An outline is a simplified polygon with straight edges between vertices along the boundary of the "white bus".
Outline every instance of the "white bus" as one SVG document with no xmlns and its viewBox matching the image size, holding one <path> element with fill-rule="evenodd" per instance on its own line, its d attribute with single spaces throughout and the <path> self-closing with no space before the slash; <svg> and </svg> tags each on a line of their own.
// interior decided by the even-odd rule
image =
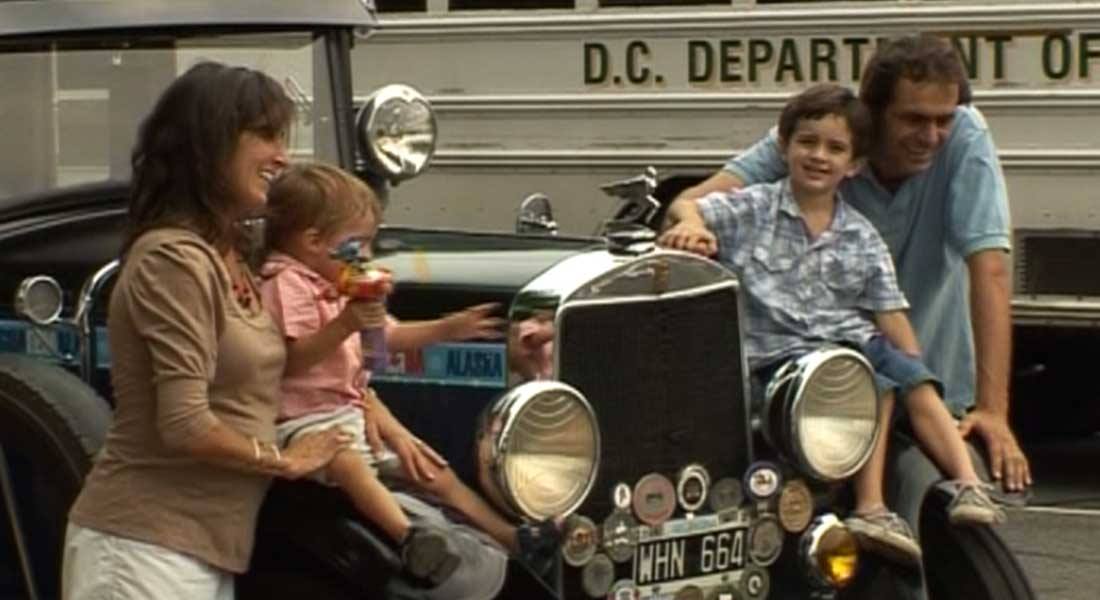
<svg viewBox="0 0 1100 600">
<path fill-rule="evenodd" d="M 598 183 L 633 174 L 652 164 L 664 174 L 713 172 L 730 156 L 754 141 L 773 123 L 787 95 L 814 81 L 836 81 L 856 87 L 860 70 L 880 37 L 922 31 L 953 36 L 972 78 L 975 101 L 991 124 L 1007 177 L 1014 220 L 1020 234 L 1021 292 L 1063 291 L 1072 296 L 1100 296 L 1100 277 L 1072 269 L 1071 259 L 1100 256 L 1100 205 L 1095 196 L 1100 182 L 1100 2 L 977 2 L 973 1 L 785 2 L 710 0 L 528 0 L 380 0 L 383 28 L 366 42 L 372 59 L 356 72 L 356 85 L 366 92 L 384 81 L 406 81 L 430 96 L 439 118 L 440 145 L 429 174 L 395 190 L 390 222 L 511 228 L 514 205 L 528 192 L 549 194 L 564 232 L 589 233 L 612 202 L 597 191 Z M 1053 249 L 1045 241 L 1053 235 L 1063 242 Z M 1088 319 L 1100 319 L 1100 310 L 1089 310 Z"/>
<path fill-rule="evenodd" d="M 598 192 L 599 183 L 636 174 L 651 164 L 663 175 L 712 173 L 728 158 L 758 139 L 774 122 L 787 96 L 813 82 L 834 81 L 857 88 L 860 71 L 880 38 L 926 31 L 952 37 L 968 70 L 976 103 L 990 123 L 1006 175 L 1015 230 L 1015 298 L 1018 386 L 1040 381 L 1026 375 L 1080 370 L 1075 356 L 1100 340 L 1100 132 L 1100 1 L 883 0 L 866 2 L 731 0 L 378 0 L 383 27 L 358 48 L 372 57 L 354 65 L 357 92 L 365 93 L 386 81 L 407 81 L 429 96 L 437 112 L 440 145 L 428 174 L 395 189 L 387 217 L 391 223 L 508 230 L 514 227 L 515 210 L 523 196 L 538 190 L 550 196 L 562 233 L 591 233 L 614 201 Z M 1094 393 L 1078 402 L 1095 424 L 1100 405 Z"/>
</svg>

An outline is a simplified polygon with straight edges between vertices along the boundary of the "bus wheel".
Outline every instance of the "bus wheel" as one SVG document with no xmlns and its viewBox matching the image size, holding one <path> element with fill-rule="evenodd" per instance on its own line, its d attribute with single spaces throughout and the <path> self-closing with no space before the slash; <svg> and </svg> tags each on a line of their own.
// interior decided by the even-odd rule
<svg viewBox="0 0 1100 600">
<path fill-rule="evenodd" d="M 3 506 L 3 531 L 0 543 L 0 597 L 32 597 L 24 576 L 29 570 L 38 598 L 58 597 L 61 551 L 68 511 L 80 488 L 95 453 L 104 441 L 111 417 L 109 405 L 80 379 L 59 367 L 26 356 L 0 354 L 0 449 L 3 461 L 0 466 L 0 502 Z"/>
</svg>

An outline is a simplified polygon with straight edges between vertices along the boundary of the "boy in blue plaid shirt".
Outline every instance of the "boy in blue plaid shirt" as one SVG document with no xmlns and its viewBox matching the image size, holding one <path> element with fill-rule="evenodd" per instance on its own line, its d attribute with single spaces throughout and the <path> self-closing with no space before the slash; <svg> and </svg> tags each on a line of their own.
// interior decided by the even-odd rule
<svg viewBox="0 0 1100 600">
<path fill-rule="evenodd" d="M 770 373 L 786 360 L 830 342 L 843 342 L 860 347 L 876 372 L 876 382 L 883 400 L 880 427 L 887 428 L 891 421 L 893 391 L 902 399 L 917 439 L 958 490 L 948 509 L 949 520 L 957 524 L 990 524 L 1004 521 L 1004 512 L 989 499 L 954 422 L 941 399 L 943 385 L 921 361 L 919 345 L 905 312 L 909 305 L 899 289 L 888 247 L 868 220 L 840 198 L 837 189 L 843 179 L 856 171 L 870 139 L 870 116 L 851 91 L 834 84 L 818 84 L 790 99 L 779 119 L 779 140 L 790 174 L 785 180 L 707 196 L 694 203 L 673 205 L 668 216 L 673 226 L 661 236 L 661 244 L 712 256 L 737 273 L 745 290 L 747 321 L 746 352 L 751 370 L 758 376 Z M 866 465 L 854 478 L 856 504 L 847 524 L 865 548 L 906 565 L 920 563 L 921 549 L 908 525 L 885 506 L 882 486 L 887 435 L 881 435 Z"/>
</svg>

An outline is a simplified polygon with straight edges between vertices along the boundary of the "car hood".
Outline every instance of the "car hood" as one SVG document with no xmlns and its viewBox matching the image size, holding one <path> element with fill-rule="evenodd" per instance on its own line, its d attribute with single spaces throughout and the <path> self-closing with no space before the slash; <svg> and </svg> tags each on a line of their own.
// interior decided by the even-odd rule
<svg viewBox="0 0 1100 600">
<path fill-rule="evenodd" d="M 563 259 L 585 250 L 604 246 L 597 238 L 582 238 L 414 229 L 408 228 L 386 228 L 379 234 L 377 263 L 393 271 L 398 287 L 447 287 L 488 290 L 504 292 L 517 290 L 544 270 Z"/>
</svg>

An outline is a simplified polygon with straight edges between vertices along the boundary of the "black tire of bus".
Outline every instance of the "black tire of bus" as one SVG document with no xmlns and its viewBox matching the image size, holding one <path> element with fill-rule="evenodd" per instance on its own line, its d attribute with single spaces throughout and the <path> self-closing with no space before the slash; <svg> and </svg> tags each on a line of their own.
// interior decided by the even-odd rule
<svg viewBox="0 0 1100 600">
<path fill-rule="evenodd" d="M 69 508 L 78 493 L 95 454 L 103 444 L 111 418 L 110 405 L 75 375 L 57 366 L 22 355 L 0 354 L 0 441 L 7 463 L 15 497 L 15 502 L 39 597 L 54 598 L 59 596 L 61 553 Z M 4 505 L 3 516 L 3 535 L 0 540 L 0 597 L 27 597 L 12 531 L 13 524 Z M 0 505 L 6 504 L 0 496 Z"/>
</svg>

